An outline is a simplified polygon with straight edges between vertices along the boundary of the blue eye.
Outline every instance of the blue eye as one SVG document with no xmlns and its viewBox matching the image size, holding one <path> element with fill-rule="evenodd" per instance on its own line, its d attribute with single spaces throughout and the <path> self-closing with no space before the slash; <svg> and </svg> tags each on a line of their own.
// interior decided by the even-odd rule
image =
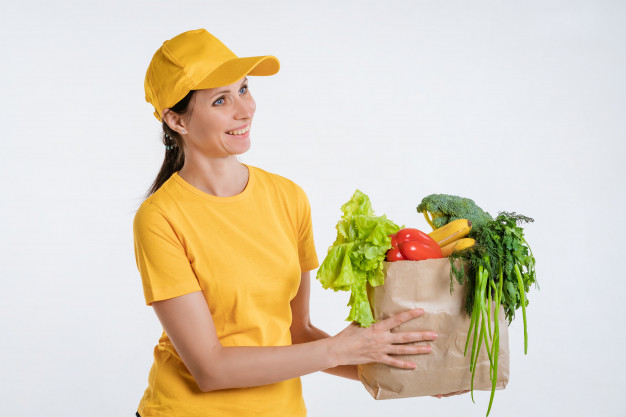
<svg viewBox="0 0 626 417">
<path fill-rule="evenodd" d="M 240 94 L 244 94 L 247 90 L 248 86 L 246 86 L 248 85 L 244 86 L 239 90 L 240 92 Z M 244 91 L 243 93 L 241 92 Z"/>
<path fill-rule="evenodd" d="M 224 96 L 221 96 L 221 97 L 214 101 L 212 105 L 216 105 L 220 106 L 223 104 L 225 99 Z M 247 84 L 245 85 L 239 89 L 239 92 L 242 94 L 246 94 L 248 91 L 248 86 Z M 245 90 L 243 89 L 247 90 L 245 92 L 241 93 L 241 90 Z M 221 104 L 220 102 L 221 100 Z"/>
</svg>

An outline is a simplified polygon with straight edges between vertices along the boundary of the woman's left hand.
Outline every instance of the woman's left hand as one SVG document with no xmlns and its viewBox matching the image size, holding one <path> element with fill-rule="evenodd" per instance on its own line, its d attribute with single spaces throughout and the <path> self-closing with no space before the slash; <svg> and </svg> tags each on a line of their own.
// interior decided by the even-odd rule
<svg viewBox="0 0 626 417">
<path fill-rule="evenodd" d="M 462 390 L 464 391 L 459 391 L 446 394 L 432 395 L 432 397 L 440 398 L 463 394 L 469 392 L 469 390 Z"/>
</svg>

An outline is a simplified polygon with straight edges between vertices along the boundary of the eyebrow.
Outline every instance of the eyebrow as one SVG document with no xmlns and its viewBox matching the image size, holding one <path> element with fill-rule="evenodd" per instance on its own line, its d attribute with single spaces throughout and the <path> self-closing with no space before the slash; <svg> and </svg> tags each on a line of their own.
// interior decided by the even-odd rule
<svg viewBox="0 0 626 417">
<path fill-rule="evenodd" d="M 214 96 L 227 93 L 231 92 L 228 90 L 224 90 L 217 92 L 211 97 L 216 97 Z M 248 81 L 247 77 L 245 77 L 242 82 L 240 86 L 240 87 Z"/>
</svg>

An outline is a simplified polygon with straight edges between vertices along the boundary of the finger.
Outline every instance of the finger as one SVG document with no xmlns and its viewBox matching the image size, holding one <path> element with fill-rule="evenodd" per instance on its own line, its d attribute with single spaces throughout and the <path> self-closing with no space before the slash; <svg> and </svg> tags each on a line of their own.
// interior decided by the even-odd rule
<svg viewBox="0 0 626 417">
<path fill-rule="evenodd" d="M 414 342 L 429 341 L 436 340 L 437 337 L 437 333 L 433 331 L 424 331 L 422 332 L 404 332 L 392 333 L 392 343 L 407 343 Z"/>
<path fill-rule="evenodd" d="M 393 316 L 378 323 L 378 328 L 385 330 L 389 330 L 403 323 L 412 319 L 420 316 L 424 314 L 424 310 L 420 308 L 415 308 L 417 309 L 408 310 Z"/>
<path fill-rule="evenodd" d="M 387 355 L 386 355 L 379 361 L 382 363 L 399 368 L 405 369 L 409 369 L 411 370 L 416 369 L 417 365 L 413 362 L 400 360 L 391 356 Z"/>
<path fill-rule="evenodd" d="M 396 355 L 400 354 L 405 355 L 422 354 L 426 354 L 432 352 L 432 347 L 429 345 L 391 345 L 391 348 L 388 354 L 396 354 Z"/>
</svg>

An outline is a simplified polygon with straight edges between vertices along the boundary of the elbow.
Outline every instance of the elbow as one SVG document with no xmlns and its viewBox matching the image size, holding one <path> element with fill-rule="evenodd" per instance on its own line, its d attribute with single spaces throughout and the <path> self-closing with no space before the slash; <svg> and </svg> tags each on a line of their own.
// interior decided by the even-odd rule
<svg viewBox="0 0 626 417">
<path fill-rule="evenodd" d="M 196 379 L 197 385 L 198 383 L 198 388 L 203 392 L 209 392 L 214 391 L 220 389 L 216 383 L 212 378 L 205 377 L 200 379 Z"/>
<path fill-rule="evenodd" d="M 291 340 L 292 344 L 298 344 L 305 343 L 311 341 L 311 333 L 312 326 L 310 322 L 308 324 L 299 326 L 292 326 L 290 329 L 291 336 Z"/>
<path fill-rule="evenodd" d="M 206 361 L 191 372 L 194 379 L 195 380 L 200 391 L 207 392 L 228 388 L 224 379 L 224 376 L 228 374 L 222 367 L 224 360 L 221 354 L 221 349 L 214 349 L 208 357 Z"/>
<path fill-rule="evenodd" d="M 224 374 L 214 369 L 208 369 L 205 371 L 201 373 L 203 374 L 193 378 L 195 379 L 199 389 L 203 392 L 209 392 L 218 390 L 228 388 L 224 383 L 223 379 L 219 376 Z"/>
</svg>

